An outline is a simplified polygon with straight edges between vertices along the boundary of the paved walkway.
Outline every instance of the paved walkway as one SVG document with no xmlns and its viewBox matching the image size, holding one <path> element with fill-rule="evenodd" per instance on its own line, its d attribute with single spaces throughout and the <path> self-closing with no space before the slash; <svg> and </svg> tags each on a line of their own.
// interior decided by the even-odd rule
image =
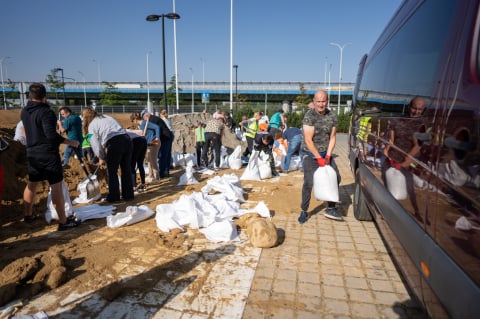
<svg viewBox="0 0 480 319">
<path fill-rule="evenodd" d="M 252 318 L 378 318 L 425 318 L 417 303 L 412 300 L 373 222 L 359 222 L 354 218 L 352 205 L 354 186 L 354 178 L 349 166 L 347 154 L 347 136 L 339 133 L 335 152 L 338 156 L 336 162 L 341 174 L 340 196 L 343 212 L 347 214 L 344 222 L 333 221 L 324 217 L 322 211 L 310 218 L 305 224 L 301 225 L 297 222 L 298 213 L 273 217 L 273 221 L 279 229 L 285 230 L 285 238 L 283 243 L 275 248 L 263 250 L 256 270 L 254 279 L 243 315 L 243 319 Z M 295 183 L 300 189 L 303 182 L 303 174 L 294 174 Z M 312 199 L 311 210 L 321 204 Z"/>
<path fill-rule="evenodd" d="M 283 242 L 275 248 L 267 249 L 251 248 L 243 231 L 240 242 L 214 244 L 203 238 L 195 238 L 186 254 L 158 248 L 145 251 L 133 251 L 118 264 L 116 271 L 122 274 L 121 281 L 106 286 L 100 291 L 77 291 L 66 285 L 41 295 L 22 307 L 18 314 L 32 314 L 43 309 L 57 309 L 48 313 L 49 318 L 194 318 L 198 319 L 217 318 L 289 318 L 424 318 L 422 313 L 411 299 L 373 222 L 359 222 L 353 218 L 352 208 L 353 178 L 347 163 L 346 135 L 340 135 L 336 152 L 339 156 L 336 160 L 342 175 L 341 192 L 342 207 L 347 213 L 344 223 L 327 219 L 319 212 L 303 225 L 297 223 L 298 213 L 278 214 L 272 218 L 277 227 L 284 232 Z M 117 240 L 115 233 L 103 228 L 98 230 L 97 244 Z M 303 178 L 301 171 L 289 175 L 296 188 L 301 189 Z M 129 292 L 108 301 L 104 294 L 119 289 Z M 137 293 L 134 288 L 140 285 L 145 289 Z M 316 208 L 320 202 L 312 202 L 311 209 Z M 296 194 L 292 201 L 299 201 Z"/>
</svg>

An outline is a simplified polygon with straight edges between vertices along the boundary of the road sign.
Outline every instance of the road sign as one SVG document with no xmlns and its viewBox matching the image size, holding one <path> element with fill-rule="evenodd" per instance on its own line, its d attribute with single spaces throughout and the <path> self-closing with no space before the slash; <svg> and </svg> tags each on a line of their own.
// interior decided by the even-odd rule
<svg viewBox="0 0 480 319">
<path fill-rule="evenodd" d="M 203 92 L 202 95 L 202 103 L 209 103 L 210 99 L 210 93 L 206 92 Z"/>
</svg>

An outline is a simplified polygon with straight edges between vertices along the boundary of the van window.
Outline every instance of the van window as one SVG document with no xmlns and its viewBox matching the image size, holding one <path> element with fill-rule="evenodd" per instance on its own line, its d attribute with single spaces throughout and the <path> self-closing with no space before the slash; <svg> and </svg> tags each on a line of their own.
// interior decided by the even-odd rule
<svg viewBox="0 0 480 319">
<path fill-rule="evenodd" d="M 444 1 L 440 4 L 436 1 L 427 1 L 422 4 L 389 41 L 379 52 L 372 52 L 367 63 L 363 80 L 362 79 L 363 90 L 372 90 L 388 93 L 426 96 L 430 96 L 435 82 L 437 68 L 445 43 L 445 39 L 452 21 L 453 10 L 454 6 L 453 1 Z M 431 12 L 437 12 L 433 16 Z"/>
</svg>

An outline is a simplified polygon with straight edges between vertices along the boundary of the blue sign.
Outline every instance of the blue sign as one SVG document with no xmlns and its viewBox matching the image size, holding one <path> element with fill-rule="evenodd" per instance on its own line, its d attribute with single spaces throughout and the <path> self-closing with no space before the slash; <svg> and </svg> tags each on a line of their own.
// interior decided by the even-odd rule
<svg viewBox="0 0 480 319">
<path fill-rule="evenodd" d="M 202 95 L 202 103 L 209 103 L 210 94 L 206 92 L 203 92 Z"/>
</svg>

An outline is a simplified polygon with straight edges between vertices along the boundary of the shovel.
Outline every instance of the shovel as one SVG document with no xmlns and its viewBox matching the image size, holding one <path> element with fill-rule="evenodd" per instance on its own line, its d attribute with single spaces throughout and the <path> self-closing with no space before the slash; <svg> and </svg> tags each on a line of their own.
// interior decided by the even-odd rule
<svg viewBox="0 0 480 319">
<path fill-rule="evenodd" d="M 87 195 L 87 199 L 92 199 L 100 195 L 100 189 L 99 184 L 97 179 L 94 179 L 96 180 L 91 179 L 91 174 L 89 173 L 87 168 L 83 160 L 83 157 L 81 157 L 79 152 L 80 152 L 78 148 L 75 148 L 75 151 L 79 160 L 81 166 L 86 175 L 86 179 L 85 179 L 81 182 L 84 183 L 87 179 L 88 181 L 86 187 Z M 98 170 L 99 166 L 98 165 L 93 175 L 95 175 Z"/>
</svg>

